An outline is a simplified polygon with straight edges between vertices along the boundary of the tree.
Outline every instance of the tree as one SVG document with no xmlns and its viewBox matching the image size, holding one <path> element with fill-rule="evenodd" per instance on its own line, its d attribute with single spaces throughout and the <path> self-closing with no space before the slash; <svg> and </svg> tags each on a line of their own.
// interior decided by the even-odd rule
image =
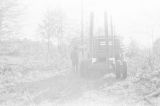
<svg viewBox="0 0 160 106">
<path fill-rule="evenodd" d="M 39 29 L 43 39 L 47 40 L 48 44 L 48 56 L 49 54 L 50 44 L 51 40 L 58 41 L 58 47 L 59 49 L 63 38 L 64 28 L 65 14 L 60 10 L 55 10 L 53 11 L 48 11 L 45 15 L 43 20 L 39 27 Z"/>
<path fill-rule="evenodd" d="M 17 27 L 18 27 L 18 26 L 17 22 L 20 15 L 20 6 L 18 4 L 18 0 L 1 0 L 0 5 L 0 35 L 1 39 L 5 37 L 5 38 L 8 37 L 10 36 L 8 35 L 12 35 L 18 31 L 19 31 Z"/>
<path fill-rule="evenodd" d="M 154 42 L 152 50 L 153 50 L 154 62 L 155 66 L 157 67 L 155 68 L 160 68 L 160 64 L 159 66 L 160 60 L 160 38 L 158 39 Z"/>
<path fill-rule="evenodd" d="M 153 45 L 153 52 L 159 59 L 160 57 L 160 38 L 156 40 Z"/>
<path fill-rule="evenodd" d="M 151 48 L 139 48 L 136 42 L 135 41 L 131 41 L 131 42 L 128 49 L 127 55 L 129 58 L 137 68 L 145 69 L 153 71 L 155 70 L 156 61 L 155 61 L 156 59 L 154 54 L 151 50 Z"/>
</svg>

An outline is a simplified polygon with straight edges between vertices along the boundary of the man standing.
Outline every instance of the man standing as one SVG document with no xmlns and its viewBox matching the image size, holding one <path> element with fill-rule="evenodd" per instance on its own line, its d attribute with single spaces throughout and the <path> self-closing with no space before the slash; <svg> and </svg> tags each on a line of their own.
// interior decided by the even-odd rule
<svg viewBox="0 0 160 106">
<path fill-rule="evenodd" d="M 70 55 L 71 58 L 73 71 L 77 72 L 78 71 L 79 57 L 78 52 L 78 48 L 76 46 L 72 48 L 74 49 L 71 50 L 71 57 Z"/>
</svg>

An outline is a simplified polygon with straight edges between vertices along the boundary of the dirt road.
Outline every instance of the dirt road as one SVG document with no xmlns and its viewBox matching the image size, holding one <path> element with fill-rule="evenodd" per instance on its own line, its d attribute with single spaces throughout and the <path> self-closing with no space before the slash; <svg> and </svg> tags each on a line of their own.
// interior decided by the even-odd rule
<svg viewBox="0 0 160 106">
<path fill-rule="evenodd" d="M 138 98 L 134 91 L 132 87 L 134 86 L 130 84 L 129 80 L 124 81 L 122 80 L 116 80 L 113 76 L 109 76 L 106 78 L 102 80 L 96 81 L 91 81 L 80 78 L 77 74 L 76 74 L 73 72 L 61 75 L 57 75 L 43 80 L 33 82 L 23 83 L 17 85 L 13 87 L 12 86 L 13 94 L 9 96 L 11 98 L 8 98 L 9 103 L 16 104 L 15 106 L 67 106 L 107 106 L 147 106 L 148 104 L 144 101 L 138 101 Z"/>
</svg>

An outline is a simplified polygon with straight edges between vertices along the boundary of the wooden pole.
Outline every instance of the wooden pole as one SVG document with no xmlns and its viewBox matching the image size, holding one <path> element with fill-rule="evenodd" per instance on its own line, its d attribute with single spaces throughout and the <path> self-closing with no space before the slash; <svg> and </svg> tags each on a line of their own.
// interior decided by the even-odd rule
<svg viewBox="0 0 160 106">
<path fill-rule="evenodd" d="M 107 12 L 105 12 L 104 15 L 104 28 L 105 32 L 106 46 L 106 54 L 107 52 L 106 56 L 107 55 L 106 59 L 108 62 L 109 58 L 109 47 L 108 43 L 109 39 L 108 28 L 108 19 Z"/>
<path fill-rule="evenodd" d="M 82 56 L 84 56 L 84 47 L 83 49 L 84 43 L 84 9 L 83 4 L 84 6 L 84 2 L 85 1 L 81 0 L 81 38 L 82 52 Z"/>
<path fill-rule="evenodd" d="M 107 12 L 105 12 L 104 15 L 104 21 L 105 33 L 106 40 L 108 40 L 108 21 Z"/>
<path fill-rule="evenodd" d="M 112 15 L 110 18 L 110 22 L 111 32 L 112 46 L 113 44 L 112 48 L 113 52 L 112 51 L 113 55 L 112 53 L 113 57 L 115 57 L 116 52 L 115 54 L 116 50 L 115 52 L 116 45 L 116 41 L 115 38 L 116 40 L 115 35 L 113 26 Z"/>
<path fill-rule="evenodd" d="M 90 50 L 90 56 L 92 59 L 93 55 L 93 35 L 94 21 L 94 13 L 92 11 L 90 14 L 90 41 L 89 39 L 90 43 L 89 44 L 90 48 L 89 46 Z"/>
</svg>

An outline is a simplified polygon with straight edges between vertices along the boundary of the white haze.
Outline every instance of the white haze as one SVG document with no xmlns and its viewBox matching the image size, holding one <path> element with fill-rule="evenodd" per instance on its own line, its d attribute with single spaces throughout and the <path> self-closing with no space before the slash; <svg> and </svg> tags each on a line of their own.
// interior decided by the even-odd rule
<svg viewBox="0 0 160 106">
<path fill-rule="evenodd" d="M 152 36 L 154 40 L 160 37 L 160 2 L 157 0 L 83 0 L 84 6 L 84 20 L 87 21 L 89 20 L 89 14 L 91 11 L 95 12 L 96 16 L 96 23 L 97 25 L 101 25 L 103 18 L 104 11 L 107 11 L 109 15 L 112 15 L 113 20 L 115 27 L 117 33 L 127 39 L 135 39 L 140 45 L 147 46 L 151 46 Z M 37 28 L 37 24 L 40 22 L 45 11 L 57 8 L 61 8 L 61 9 L 65 10 L 66 13 L 68 18 L 72 19 L 75 21 L 80 21 L 81 15 L 81 0 L 25 0 L 25 2 L 28 6 L 28 16 L 26 17 L 26 21 L 27 23 L 25 29 L 26 35 L 31 38 L 35 38 Z"/>
</svg>

